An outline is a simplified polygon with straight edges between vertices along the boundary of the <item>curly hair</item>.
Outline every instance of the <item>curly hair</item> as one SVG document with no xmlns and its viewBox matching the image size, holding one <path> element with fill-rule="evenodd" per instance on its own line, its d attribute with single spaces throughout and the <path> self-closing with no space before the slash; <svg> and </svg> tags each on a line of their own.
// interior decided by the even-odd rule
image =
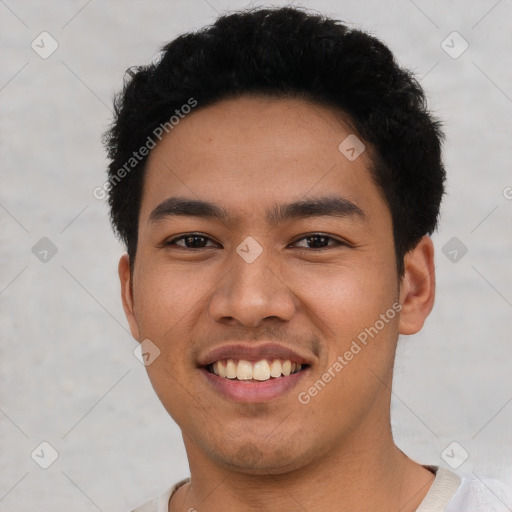
<svg viewBox="0 0 512 512">
<path fill-rule="evenodd" d="M 343 113 L 356 133 L 371 146 L 371 175 L 390 209 L 398 274 L 403 275 L 403 257 L 422 237 L 436 230 L 446 177 L 441 155 L 443 136 L 440 123 L 428 110 L 424 92 L 412 73 L 398 65 L 388 47 L 374 36 L 336 20 L 295 7 L 248 9 L 220 16 L 211 26 L 181 35 L 163 47 L 158 61 L 144 66 L 131 67 L 127 72 L 123 89 L 114 99 L 114 119 L 103 140 L 110 160 L 108 197 L 111 221 L 115 232 L 125 244 L 132 263 L 136 255 L 138 224 L 146 157 L 138 159 L 122 180 L 113 179 L 138 148 L 142 147 L 157 127 L 168 121 L 170 116 L 193 98 L 200 109 L 224 99 L 257 93 L 279 98 L 298 97 L 320 103 Z"/>
</svg>

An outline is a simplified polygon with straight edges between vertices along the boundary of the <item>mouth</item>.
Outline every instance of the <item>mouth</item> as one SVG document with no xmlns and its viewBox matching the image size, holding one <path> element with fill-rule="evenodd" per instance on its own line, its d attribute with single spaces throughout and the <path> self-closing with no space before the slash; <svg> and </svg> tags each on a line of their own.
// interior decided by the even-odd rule
<svg viewBox="0 0 512 512">
<path fill-rule="evenodd" d="M 261 359 L 257 361 L 230 359 L 216 361 L 200 368 L 201 372 L 206 379 L 208 387 L 223 398 L 231 402 L 246 403 L 268 402 L 283 397 L 303 379 L 310 371 L 311 365 L 278 359 Z"/>
<path fill-rule="evenodd" d="M 205 368 L 208 372 L 221 378 L 233 380 L 248 383 L 256 383 L 288 377 L 306 369 L 310 365 L 281 359 L 265 359 L 267 358 L 256 361 L 252 361 L 241 359 L 225 359 L 216 361 L 205 366 Z"/>
</svg>

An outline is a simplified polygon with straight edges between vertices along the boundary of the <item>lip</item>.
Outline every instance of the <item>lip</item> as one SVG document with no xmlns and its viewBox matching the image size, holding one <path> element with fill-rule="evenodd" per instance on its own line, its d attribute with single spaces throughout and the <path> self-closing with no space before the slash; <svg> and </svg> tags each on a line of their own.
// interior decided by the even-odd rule
<svg viewBox="0 0 512 512">
<path fill-rule="evenodd" d="M 264 359 L 280 359 L 311 366 L 313 362 L 312 358 L 303 355 L 290 348 L 274 343 L 253 344 L 241 343 L 226 345 L 212 349 L 198 359 L 198 366 L 203 367 L 220 360 L 233 359 L 241 359 L 254 362 Z"/>
<path fill-rule="evenodd" d="M 212 387 L 225 398 L 240 403 L 247 403 L 266 402 L 280 397 L 293 388 L 311 371 L 311 367 L 307 367 L 300 371 L 285 377 L 272 378 L 266 381 L 256 382 L 245 382 L 218 376 L 209 372 L 205 367 L 201 367 L 200 372 Z"/>
</svg>

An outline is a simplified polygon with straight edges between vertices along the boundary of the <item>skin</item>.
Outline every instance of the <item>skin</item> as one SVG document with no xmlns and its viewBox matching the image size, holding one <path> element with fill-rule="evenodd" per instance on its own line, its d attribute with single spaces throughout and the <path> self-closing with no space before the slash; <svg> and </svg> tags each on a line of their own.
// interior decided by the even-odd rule
<svg viewBox="0 0 512 512">
<path fill-rule="evenodd" d="M 272 99 L 262 96 L 245 96 L 193 111 L 156 146 L 149 156 L 139 220 L 137 255 L 132 274 L 127 254 L 120 259 L 119 268 L 124 309 L 133 335 L 138 341 L 150 339 L 162 353 L 147 369 L 152 385 L 167 411 L 181 428 L 190 466 L 191 483 L 180 487 L 169 503 L 169 510 L 221 511 L 276 510 L 415 511 L 435 479 L 432 473 L 403 454 L 393 442 L 390 424 L 390 401 L 393 364 L 398 334 L 418 333 L 433 306 L 435 289 L 434 254 L 431 238 L 425 236 L 405 258 L 404 278 L 397 276 L 390 211 L 369 173 L 370 147 L 352 162 L 339 151 L 338 146 L 352 132 L 338 111 L 299 99 Z M 206 383 L 197 366 L 197 356 L 208 348 L 238 341 L 271 341 L 298 348 L 314 360 L 309 376 L 276 400 L 260 403 L 237 403 L 223 398 Z M 269 225 L 264 210 L 276 204 L 334 194 L 349 199 L 364 212 L 364 217 L 315 216 Z M 300 403 L 296 396 L 314 384 L 350 346 L 359 333 L 376 322 L 398 299 L 403 309 L 307 404 Z M 226 221 L 174 215 L 150 222 L 150 213 L 170 196 L 211 201 L 229 212 Z M 249 235 L 264 249 L 256 260 L 249 264 L 236 253 L 236 247 Z M 191 232 L 208 236 L 186 250 L 184 240 L 165 246 L 164 241 Z M 334 238 L 322 249 L 307 241 L 304 237 L 319 232 Z M 348 245 L 336 245 L 335 240 L 345 241 Z"/>
</svg>

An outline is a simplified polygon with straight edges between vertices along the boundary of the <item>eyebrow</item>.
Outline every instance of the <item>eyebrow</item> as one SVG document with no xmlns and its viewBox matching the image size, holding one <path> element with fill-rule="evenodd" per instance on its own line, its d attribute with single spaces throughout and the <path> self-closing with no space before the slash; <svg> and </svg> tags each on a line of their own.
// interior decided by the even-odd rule
<svg viewBox="0 0 512 512">
<path fill-rule="evenodd" d="M 329 216 L 343 218 L 356 218 L 365 219 L 365 213 L 361 208 L 351 201 L 340 196 L 325 196 L 314 198 L 304 199 L 284 204 L 275 205 L 265 210 L 267 222 L 273 226 L 289 220 L 321 216 Z M 225 221 L 230 217 L 227 210 L 216 204 L 207 201 L 176 197 L 170 197 L 158 205 L 149 216 L 148 223 L 153 223 L 172 216 L 187 216 L 205 218 Z"/>
</svg>

